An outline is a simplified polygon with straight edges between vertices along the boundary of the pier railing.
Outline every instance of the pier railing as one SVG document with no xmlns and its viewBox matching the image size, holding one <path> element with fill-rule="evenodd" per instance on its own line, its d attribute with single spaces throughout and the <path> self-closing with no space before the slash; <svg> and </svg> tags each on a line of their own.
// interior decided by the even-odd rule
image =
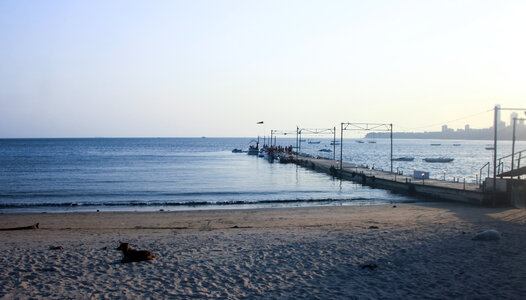
<svg viewBox="0 0 526 300">
<path fill-rule="evenodd" d="M 487 177 L 490 177 L 490 162 L 487 162 L 484 166 L 480 168 L 479 172 L 479 176 L 478 178 L 479 182 L 478 183 L 479 185 L 482 184 L 483 180 L 482 178 L 482 174 L 484 169 L 487 168 Z"/>
<path fill-rule="evenodd" d="M 499 176 L 499 174 L 521 168 L 521 161 L 524 157 L 523 158 L 523 153 L 526 153 L 526 149 L 521 151 L 510 154 L 502 157 L 497 160 L 497 176 Z"/>
</svg>

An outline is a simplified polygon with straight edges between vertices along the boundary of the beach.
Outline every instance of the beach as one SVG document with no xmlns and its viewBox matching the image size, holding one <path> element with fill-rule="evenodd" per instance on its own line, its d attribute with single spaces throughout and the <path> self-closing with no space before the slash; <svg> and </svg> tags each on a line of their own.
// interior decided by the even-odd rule
<svg viewBox="0 0 526 300">
<path fill-rule="evenodd" d="M 237 298 L 378 299 L 437 299 L 452 298 L 517 299 L 526 298 L 526 210 L 510 208 L 490 208 L 443 202 L 426 202 L 409 204 L 299 208 L 270 208 L 266 209 L 138 212 L 97 212 L 79 213 L 3 214 L 0 218 L 0 228 L 19 227 L 39 223 L 40 229 L 30 230 L 0 231 L 0 298 L 177 298 Z M 150 261 L 122 264 L 122 252 L 116 250 L 120 241 L 129 243 L 132 248 L 150 250 L 156 257 Z M 497 241 L 472 241 L 476 232 L 496 228 L 503 236 Z M 60 246 L 64 249 L 50 249 Z"/>
</svg>

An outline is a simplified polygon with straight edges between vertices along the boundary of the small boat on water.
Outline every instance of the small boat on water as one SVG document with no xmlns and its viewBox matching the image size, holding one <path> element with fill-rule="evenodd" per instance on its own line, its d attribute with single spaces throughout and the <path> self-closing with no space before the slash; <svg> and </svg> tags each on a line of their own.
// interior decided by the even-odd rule
<svg viewBox="0 0 526 300">
<path fill-rule="evenodd" d="M 257 148 L 249 148 L 249 150 L 247 152 L 248 155 L 258 155 L 259 153 L 259 149 Z"/>
<path fill-rule="evenodd" d="M 433 146 L 441 146 L 441 144 L 439 143 L 433 143 L 429 145 Z"/>
<path fill-rule="evenodd" d="M 461 144 L 453 144 L 453 146 L 461 146 Z"/>
<path fill-rule="evenodd" d="M 414 161 L 414 157 L 412 157 L 406 156 L 408 157 L 402 157 L 394 158 L 391 160 L 396 161 Z"/>
<path fill-rule="evenodd" d="M 364 141 L 358 140 L 356 142 L 361 144 L 365 142 Z"/>
<path fill-rule="evenodd" d="M 244 151 L 241 149 L 236 148 L 232 150 L 232 153 L 241 153 Z"/>
<path fill-rule="evenodd" d="M 340 142 L 338 141 L 331 141 L 330 145 L 340 145 Z"/>
<path fill-rule="evenodd" d="M 260 150 L 259 145 L 259 136 L 257 140 L 254 139 L 249 142 L 249 148 L 247 152 L 248 155 L 258 155 Z"/>
<path fill-rule="evenodd" d="M 305 139 L 301 139 L 298 141 L 302 142 L 306 142 L 306 140 Z"/>
<path fill-rule="evenodd" d="M 312 140 L 307 143 L 309 144 L 319 144 L 322 142 L 320 141 L 312 141 Z"/>
<path fill-rule="evenodd" d="M 496 149 L 492 146 L 486 146 L 485 149 L 488 150 L 493 150 Z"/>
<path fill-rule="evenodd" d="M 431 163 L 446 163 L 451 162 L 455 159 L 454 158 L 440 157 L 436 158 L 428 158 L 422 159 L 426 162 Z"/>
<path fill-rule="evenodd" d="M 376 143 L 376 141 L 368 141 L 368 143 Z"/>
<path fill-rule="evenodd" d="M 327 148 L 323 148 L 325 149 L 321 149 L 318 151 L 323 152 L 332 152 L 332 150 Z"/>
</svg>

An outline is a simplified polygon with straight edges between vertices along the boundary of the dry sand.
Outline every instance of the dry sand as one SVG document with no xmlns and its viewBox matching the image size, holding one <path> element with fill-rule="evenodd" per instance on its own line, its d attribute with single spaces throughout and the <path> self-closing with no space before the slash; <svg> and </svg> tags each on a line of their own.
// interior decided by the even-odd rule
<svg viewBox="0 0 526 300">
<path fill-rule="evenodd" d="M 18 231 L 0 231 L 0 298 L 181 298 L 238 298 L 401 299 L 487 298 L 502 299 L 526 299 L 526 210 L 506 208 L 484 208 L 452 203 L 427 203 L 392 206 L 299 208 L 254 210 L 133 213 L 9 214 L 0 215 L 0 228 L 24 226 L 39 222 L 42 229 Z M 132 247 L 149 250 L 159 257 L 151 261 L 125 264 L 120 263 L 122 254 L 115 250 L 120 241 L 129 242 Z M 475 232 L 495 228 L 503 234 L 500 241 L 472 241 Z M 376 265 L 377 269 L 361 268 L 364 264 Z M 62 246 L 64 250 L 51 250 L 49 246 Z"/>
</svg>

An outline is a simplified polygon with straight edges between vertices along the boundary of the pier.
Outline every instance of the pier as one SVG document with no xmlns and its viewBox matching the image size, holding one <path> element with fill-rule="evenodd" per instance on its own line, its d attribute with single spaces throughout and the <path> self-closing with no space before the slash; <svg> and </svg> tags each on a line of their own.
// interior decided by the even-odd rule
<svg viewBox="0 0 526 300">
<path fill-rule="evenodd" d="M 432 179 L 417 179 L 410 176 L 369 168 L 351 163 L 343 162 L 340 169 L 340 162 L 322 158 L 314 158 L 306 156 L 297 155 L 293 161 L 296 164 L 312 170 L 326 173 L 345 180 L 350 180 L 358 183 L 376 188 L 380 188 L 416 196 L 424 196 L 430 198 L 464 202 L 479 205 L 488 205 L 492 203 L 493 197 L 493 193 L 485 191 L 479 184 L 464 182 L 455 182 Z M 501 200 L 498 204 L 504 204 Z"/>
<path fill-rule="evenodd" d="M 414 171 L 413 176 L 406 175 L 393 171 L 393 123 L 369 123 L 341 122 L 339 142 L 336 138 L 337 127 L 316 129 L 296 127 L 296 131 L 291 130 L 287 131 L 271 130 L 271 147 L 276 147 L 276 134 L 291 135 L 296 134 L 296 143 L 294 155 L 282 154 L 289 160 L 301 166 L 314 170 L 326 173 L 339 178 L 352 181 L 372 187 L 386 189 L 401 193 L 429 198 L 463 202 L 479 205 L 512 205 L 526 208 L 526 181 L 520 178 L 526 174 L 526 168 L 521 163 L 522 155 L 526 150 L 515 151 L 516 129 L 516 123 L 526 119 L 513 117 L 512 154 L 499 158 L 497 156 L 499 114 L 500 110 L 522 110 L 526 115 L 526 108 L 502 108 L 497 105 L 494 109 L 493 174 L 490 178 L 491 162 L 486 163 L 480 170 L 475 183 L 466 181 L 465 176 L 463 180 L 449 181 L 443 180 L 429 178 L 429 173 L 425 172 Z M 345 131 L 356 131 L 383 132 L 390 137 L 389 155 L 390 159 L 389 171 L 379 170 L 365 166 L 343 161 L 344 143 L 344 137 Z M 319 157 L 315 158 L 301 152 L 302 135 L 332 135 L 332 140 L 331 144 L 333 149 L 321 149 L 318 151 L 332 152 L 332 159 Z M 451 162 L 455 158 L 439 157 L 437 158 L 425 158 L 426 162 Z M 504 170 L 504 159 L 509 159 L 510 170 Z M 339 160 L 336 160 L 336 145 L 340 145 Z M 483 180 L 482 172 L 487 169 L 488 176 Z M 434 146 L 439 144 L 430 144 Z"/>
</svg>

